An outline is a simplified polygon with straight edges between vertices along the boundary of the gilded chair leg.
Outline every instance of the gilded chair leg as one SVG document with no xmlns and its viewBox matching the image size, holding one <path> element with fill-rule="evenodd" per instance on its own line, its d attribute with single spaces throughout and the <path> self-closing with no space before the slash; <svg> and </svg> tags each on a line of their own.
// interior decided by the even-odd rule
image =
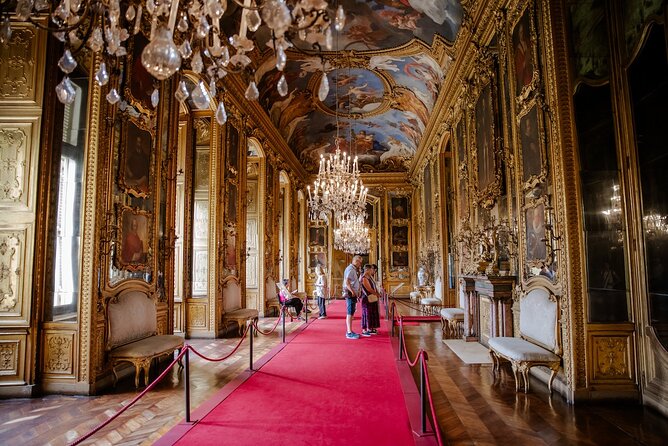
<svg viewBox="0 0 668 446">
<path fill-rule="evenodd" d="M 139 377 L 141 369 L 141 367 L 140 365 L 136 363 L 135 366 L 135 387 L 138 388 L 139 386 Z"/>
<path fill-rule="evenodd" d="M 559 367 L 557 364 L 556 368 L 551 368 L 551 374 L 548 383 L 548 389 L 551 396 L 552 393 L 552 385 L 553 381 L 556 376 L 558 372 Z"/>
<path fill-rule="evenodd" d="M 114 389 L 115 388 L 118 380 L 118 376 L 115 367 L 115 363 L 112 364 L 113 383 L 113 385 Z"/>
<path fill-rule="evenodd" d="M 519 391 L 520 384 L 519 386 L 520 375 L 518 373 L 518 368 L 517 364 L 513 362 L 512 365 L 512 370 L 514 375 L 516 386 L 516 392 L 520 392 Z"/>
<path fill-rule="evenodd" d="M 529 376 L 529 372 L 530 368 L 528 367 L 526 367 L 522 372 L 523 377 L 524 381 L 524 392 L 527 393 L 528 393 L 530 389 Z"/>
</svg>

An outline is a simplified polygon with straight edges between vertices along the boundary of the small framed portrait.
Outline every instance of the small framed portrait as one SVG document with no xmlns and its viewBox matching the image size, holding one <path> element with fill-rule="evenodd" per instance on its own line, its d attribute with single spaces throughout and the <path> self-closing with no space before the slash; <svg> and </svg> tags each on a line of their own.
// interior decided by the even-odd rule
<svg viewBox="0 0 668 446">
<path fill-rule="evenodd" d="M 152 151 L 152 136 L 150 132 L 138 126 L 134 120 L 130 119 L 125 119 L 122 126 L 121 153 L 119 171 L 119 184 L 120 188 L 130 195 L 140 198 L 147 198 L 150 194 L 151 153 Z"/>
<path fill-rule="evenodd" d="M 309 246 L 326 246 L 326 227 L 309 227 Z"/>
<path fill-rule="evenodd" d="M 228 123 L 227 126 L 226 136 L 227 160 L 227 166 L 235 175 L 239 170 L 239 157 L 240 145 L 239 130 L 230 123 Z"/>
<path fill-rule="evenodd" d="M 391 209 L 391 219 L 405 219 L 409 218 L 408 203 L 408 197 L 392 197 L 390 201 Z"/>
<path fill-rule="evenodd" d="M 476 144 L 477 164 L 478 190 L 482 191 L 486 190 L 495 180 L 496 161 L 495 157 L 494 132 L 492 96 L 492 86 L 490 82 L 482 91 L 475 105 L 476 132 L 475 139 Z"/>
<path fill-rule="evenodd" d="M 236 275 L 238 268 L 238 261 L 237 242 L 236 233 L 232 230 L 226 230 L 225 233 L 225 249 L 224 268 L 229 274 Z"/>
<path fill-rule="evenodd" d="M 237 184 L 231 181 L 227 183 L 227 200 L 225 208 L 226 216 L 225 220 L 229 223 L 236 222 L 237 218 L 238 194 L 237 188 Z"/>
<path fill-rule="evenodd" d="M 539 118 L 539 108 L 534 104 L 527 112 L 519 118 L 519 133 L 522 158 L 522 177 L 525 189 L 533 187 L 537 184 L 543 182 L 547 174 L 544 154 L 540 136 L 540 132 L 541 124 Z"/>
<path fill-rule="evenodd" d="M 391 240 L 393 246 L 408 246 L 408 226 L 391 226 Z"/>
<path fill-rule="evenodd" d="M 392 252 L 392 267 L 408 267 L 408 252 L 406 251 L 400 251 L 396 252 Z"/>
<path fill-rule="evenodd" d="M 327 262 L 326 253 L 322 252 L 314 252 L 309 254 L 309 268 L 316 268 L 317 266 L 321 266 L 322 268 L 326 268 L 327 264 Z"/>
<path fill-rule="evenodd" d="M 366 210 L 365 223 L 370 229 L 374 226 L 374 207 L 372 203 L 367 202 L 365 212 Z"/>
<path fill-rule="evenodd" d="M 141 61 L 142 52 L 149 42 L 147 38 L 141 33 L 138 33 L 132 37 L 132 47 L 133 61 L 128 67 L 128 82 L 125 91 L 125 96 L 130 104 L 135 107 L 141 112 L 149 114 L 153 114 L 153 107 L 151 103 L 151 95 L 156 86 L 155 80 L 144 67 Z"/>
<path fill-rule="evenodd" d="M 531 21 L 530 8 L 526 8 L 514 27 L 512 34 L 513 63 L 515 78 L 515 95 L 526 97 L 527 95 L 524 90 L 528 88 L 532 83 L 534 75 L 534 70 L 535 66 L 531 33 Z"/>
<path fill-rule="evenodd" d="M 149 263 L 149 253 L 151 250 L 151 213 L 146 211 L 126 206 L 121 206 L 119 212 L 118 218 L 119 224 L 119 237 L 115 259 L 117 267 L 122 270 L 135 271 L 144 271 L 148 269 Z"/>
<path fill-rule="evenodd" d="M 532 207 L 525 208 L 526 260 L 529 262 L 546 260 L 547 256 L 546 231 L 545 224 L 545 204 L 542 202 Z"/>
</svg>

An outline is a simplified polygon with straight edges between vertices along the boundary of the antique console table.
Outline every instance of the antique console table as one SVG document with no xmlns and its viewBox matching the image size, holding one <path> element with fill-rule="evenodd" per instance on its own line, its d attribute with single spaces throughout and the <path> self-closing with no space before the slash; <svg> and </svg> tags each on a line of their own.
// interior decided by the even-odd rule
<svg viewBox="0 0 668 446">
<path fill-rule="evenodd" d="M 513 327 L 512 302 L 513 290 L 516 280 L 514 276 L 497 276 L 473 275 L 461 277 L 462 289 L 465 293 L 464 306 L 464 331 L 463 338 L 467 341 L 478 341 L 487 347 L 487 342 L 490 337 L 507 336 L 513 336 Z"/>
</svg>

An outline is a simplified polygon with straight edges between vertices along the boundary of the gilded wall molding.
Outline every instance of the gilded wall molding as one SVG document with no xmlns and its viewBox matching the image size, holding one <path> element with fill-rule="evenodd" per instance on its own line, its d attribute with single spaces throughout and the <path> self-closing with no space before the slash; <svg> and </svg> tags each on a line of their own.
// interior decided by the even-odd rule
<svg viewBox="0 0 668 446">
<path fill-rule="evenodd" d="M 547 101 L 550 105 L 547 116 L 550 121 L 549 136 L 551 175 L 553 179 L 556 228 L 566 240 L 562 245 L 557 257 L 560 268 L 564 273 L 560 278 L 564 287 L 563 304 L 562 334 L 564 338 L 564 373 L 571 392 L 586 386 L 586 359 L 585 315 L 582 278 L 584 273 L 581 247 L 583 242 L 580 230 L 582 226 L 580 205 L 582 201 L 575 179 L 579 176 L 575 153 L 574 128 L 571 113 L 573 109 L 572 102 L 566 30 L 566 13 L 561 2 L 541 1 L 539 10 L 542 14 L 539 21 L 542 25 L 542 50 L 545 62 L 545 85 Z"/>
<path fill-rule="evenodd" d="M 97 253 L 98 244 L 97 235 L 98 231 L 97 222 L 98 188 L 98 158 L 100 139 L 101 105 L 102 98 L 101 87 L 95 82 L 90 82 L 88 128 L 84 163 L 85 167 L 84 181 L 81 252 L 82 259 L 92 259 L 88 261 L 83 261 L 81 267 L 81 288 L 79 308 L 79 321 L 80 332 L 78 333 L 79 345 L 78 381 L 85 381 L 92 382 L 92 364 L 99 362 L 101 358 L 93 358 L 94 321 L 92 317 L 94 313 L 93 309 L 98 284 L 96 273 L 100 259 Z M 92 64 L 96 72 L 99 68 L 100 58 L 95 56 Z"/>
</svg>

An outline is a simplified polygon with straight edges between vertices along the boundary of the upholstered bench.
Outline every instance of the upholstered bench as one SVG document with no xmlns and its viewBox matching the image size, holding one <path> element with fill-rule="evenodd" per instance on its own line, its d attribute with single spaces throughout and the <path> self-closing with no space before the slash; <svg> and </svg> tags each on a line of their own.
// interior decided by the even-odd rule
<svg viewBox="0 0 668 446">
<path fill-rule="evenodd" d="M 494 363 L 494 372 L 498 369 L 500 360 L 504 359 L 510 361 L 516 382 L 516 391 L 520 390 L 520 376 L 523 380 L 525 393 L 529 391 L 529 370 L 535 366 L 546 366 L 552 371 L 547 384 L 549 392 L 552 393 L 552 383 L 559 370 L 561 361 L 560 330 L 559 318 L 560 312 L 558 295 L 550 281 L 542 276 L 538 276 L 531 279 L 520 295 L 520 337 L 494 337 L 489 339 L 490 354 Z"/>
<path fill-rule="evenodd" d="M 440 312 L 442 324 L 442 330 L 444 338 L 458 338 L 462 336 L 463 332 L 464 310 L 460 308 L 443 308 Z"/>
<path fill-rule="evenodd" d="M 243 333 L 247 321 L 253 321 L 257 322 L 259 313 L 258 310 L 253 309 L 249 309 L 241 308 L 243 309 L 238 309 L 227 312 L 223 315 L 223 322 L 226 327 L 230 322 L 236 322 L 238 326 L 238 332 L 240 337 Z"/>
<path fill-rule="evenodd" d="M 184 342 L 183 338 L 173 335 L 157 335 L 157 313 L 154 301 L 142 291 L 130 290 L 110 299 L 107 306 L 107 343 L 106 347 L 111 363 L 115 386 L 118 379 L 116 367 L 119 363 L 128 362 L 135 366 L 135 387 L 139 386 L 139 373 L 144 370 L 144 386 L 148 385 L 149 371 L 153 359 L 174 353 L 174 351 L 183 348 Z"/>
</svg>

